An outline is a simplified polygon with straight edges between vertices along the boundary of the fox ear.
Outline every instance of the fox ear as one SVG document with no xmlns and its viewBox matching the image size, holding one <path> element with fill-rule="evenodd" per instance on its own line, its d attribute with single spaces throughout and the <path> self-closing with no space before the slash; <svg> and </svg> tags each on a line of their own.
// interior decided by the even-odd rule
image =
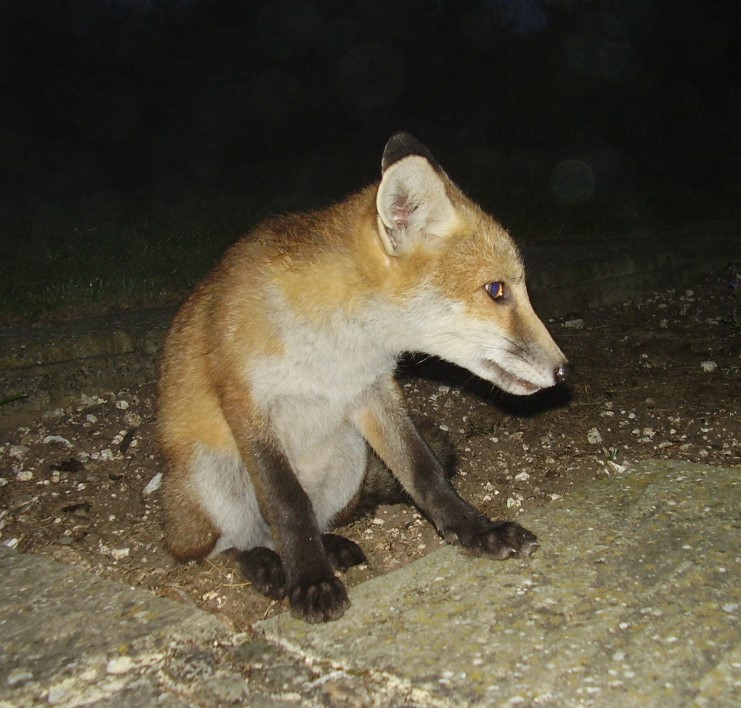
<svg viewBox="0 0 741 708">
<path fill-rule="evenodd" d="M 416 154 L 412 154 L 402 158 L 385 168 L 376 199 L 379 232 L 387 254 L 394 256 L 400 255 L 422 239 L 434 241 L 449 234 L 456 222 L 455 210 L 447 195 L 443 181 L 426 157 Z"/>
<path fill-rule="evenodd" d="M 384 149 L 382 160 L 382 175 L 392 165 L 403 158 L 412 155 L 417 155 L 425 158 L 438 172 L 443 172 L 427 147 L 409 133 L 401 131 L 391 136 Z"/>
</svg>

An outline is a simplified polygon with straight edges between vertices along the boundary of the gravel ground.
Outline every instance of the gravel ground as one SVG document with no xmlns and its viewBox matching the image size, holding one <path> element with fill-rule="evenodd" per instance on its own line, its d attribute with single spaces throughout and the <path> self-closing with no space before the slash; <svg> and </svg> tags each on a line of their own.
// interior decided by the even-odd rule
<svg viewBox="0 0 741 708">
<path fill-rule="evenodd" d="M 558 504 L 583 482 L 630 473 L 632 464 L 646 458 L 667 458 L 723 465 L 741 465 L 739 405 L 741 358 L 741 269 L 729 267 L 683 292 L 668 291 L 616 307 L 579 313 L 548 323 L 554 337 L 578 369 L 571 389 L 556 388 L 525 399 L 505 395 L 456 368 L 433 361 L 407 361 L 399 375 L 412 411 L 448 432 L 458 454 L 456 485 L 463 496 L 491 516 L 513 518 L 542 504 Z M 37 553 L 224 615 L 240 628 L 287 609 L 253 592 L 228 554 L 198 563 L 177 564 L 163 551 L 158 486 L 161 464 L 154 440 L 155 384 L 148 384 L 99 396 L 81 395 L 77 406 L 50 411 L 32 425 L 11 428 L 0 425 L 0 542 L 24 552 Z M 443 543 L 429 524 L 413 507 L 386 506 L 344 528 L 341 532 L 361 544 L 370 562 L 345 575 L 349 585 L 386 573 L 439 548 Z M 542 545 L 559 543 L 557 529 L 540 538 Z"/>
</svg>

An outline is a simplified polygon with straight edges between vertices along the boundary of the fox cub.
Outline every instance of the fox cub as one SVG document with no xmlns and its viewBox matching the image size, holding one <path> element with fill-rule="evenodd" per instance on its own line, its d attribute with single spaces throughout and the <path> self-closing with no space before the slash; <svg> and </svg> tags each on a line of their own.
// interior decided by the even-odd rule
<svg viewBox="0 0 741 708">
<path fill-rule="evenodd" d="M 461 193 L 423 145 L 406 133 L 398 133 L 384 147 L 381 181 L 323 211 L 268 220 L 229 250 L 223 260 L 182 306 L 166 339 L 160 382 L 159 435 L 167 466 L 163 487 L 166 545 L 177 559 L 196 559 L 232 548 L 239 551 L 241 568 L 257 589 L 272 598 L 288 598 L 293 615 L 314 623 L 339 618 L 350 605 L 344 585 L 334 572 L 366 561 L 361 549 L 350 540 L 327 532 L 359 504 L 369 475 L 390 475 L 445 538 L 468 553 L 499 559 L 527 556 L 538 546 L 536 536 L 515 523 L 490 520 L 457 495 L 438 457 L 409 418 L 394 372 L 400 353 L 414 351 L 441 357 L 514 394 L 529 394 L 565 380 L 570 366 L 529 303 L 523 266 L 517 248 L 504 229 Z"/>
</svg>

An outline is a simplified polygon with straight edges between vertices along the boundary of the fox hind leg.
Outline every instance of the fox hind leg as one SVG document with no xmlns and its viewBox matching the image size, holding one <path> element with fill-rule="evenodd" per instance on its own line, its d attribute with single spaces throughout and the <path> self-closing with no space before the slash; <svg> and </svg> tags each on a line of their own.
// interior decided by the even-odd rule
<svg viewBox="0 0 741 708">
<path fill-rule="evenodd" d="M 281 600 L 285 597 L 287 590 L 286 578 L 282 562 L 278 554 L 273 550 L 263 546 L 259 546 L 239 553 L 239 563 L 243 576 L 252 583 L 254 589 L 272 599 Z"/>
<path fill-rule="evenodd" d="M 367 563 L 367 559 L 364 553 L 358 544 L 340 535 L 331 533 L 327 533 L 322 536 L 324 548 L 332 565 L 336 570 L 345 571 L 354 566 Z"/>
<path fill-rule="evenodd" d="M 163 501 L 165 513 L 166 546 L 177 559 L 197 559 L 233 548 L 240 550 L 261 546 L 272 547 L 272 542 L 267 524 L 260 513 L 252 484 L 240 456 L 236 451 L 211 448 L 201 445 L 194 445 L 188 450 L 188 454 L 168 455 L 168 472 L 163 484 Z"/>
<path fill-rule="evenodd" d="M 165 544 L 169 552 L 179 560 L 191 560 L 203 558 L 212 552 L 221 534 L 206 513 L 188 479 L 183 473 L 184 467 L 170 458 L 169 463 L 170 472 L 165 479 L 162 499 L 164 514 Z"/>
<path fill-rule="evenodd" d="M 367 466 L 365 476 L 358 492 L 348 505 L 333 520 L 332 526 L 336 528 L 347 524 L 372 512 L 380 505 L 413 504 L 412 500 L 399 481 L 373 450 L 369 448 Z M 430 421 L 422 419 L 415 421 L 415 425 L 423 438 L 441 464 L 447 478 L 451 478 L 455 475 L 456 455 L 450 437 Z"/>
</svg>

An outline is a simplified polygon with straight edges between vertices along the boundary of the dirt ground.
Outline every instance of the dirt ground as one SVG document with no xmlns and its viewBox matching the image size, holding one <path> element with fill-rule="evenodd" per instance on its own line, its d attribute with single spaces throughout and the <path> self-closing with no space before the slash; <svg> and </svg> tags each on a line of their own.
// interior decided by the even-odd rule
<svg viewBox="0 0 741 708">
<path fill-rule="evenodd" d="M 399 374 L 412 411 L 449 432 L 458 454 L 456 486 L 462 495 L 491 517 L 515 519 L 533 507 L 560 503 L 585 482 L 631 473 L 631 466 L 645 458 L 668 458 L 729 466 L 741 464 L 740 374 L 741 366 L 741 270 L 738 266 L 713 275 L 683 292 L 665 292 L 620 306 L 580 313 L 549 323 L 550 330 L 578 371 L 570 388 L 555 388 L 525 399 L 507 396 L 462 371 L 437 362 L 407 362 Z M 0 542 L 24 552 L 37 553 L 226 616 L 240 629 L 287 608 L 256 593 L 240 576 L 235 560 L 227 555 L 197 563 L 177 564 L 163 551 L 158 482 L 161 464 L 154 440 L 155 384 L 147 384 L 98 397 L 81 394 L 78 406 L 48 412 L 33 425 L 0 431 Z M 343 528 L 342 533 L 361 544 L 370 562 L 348 572 L 344 578 L 350 586 L 400 567 L 444 545 L 430 525 L 414 508 L 399 505 L 379 507 L 374 514 Z M 541 545 L 558 544 L 558 529 L 540 533 Z"/>
</svg>

